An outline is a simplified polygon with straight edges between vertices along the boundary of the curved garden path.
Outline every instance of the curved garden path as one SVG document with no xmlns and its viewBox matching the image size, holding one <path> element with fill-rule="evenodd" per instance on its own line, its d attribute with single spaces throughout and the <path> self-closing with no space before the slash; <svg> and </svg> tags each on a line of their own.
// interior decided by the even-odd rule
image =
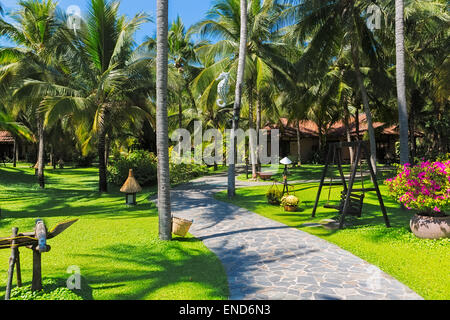
<svg viewBox="0 0 450 320">
<path fill-rule="evenodd" d="M 202 241 L 222 261 L 228 277 L 231 300 L 245 300 L 262 299 L 266 300 L 343 299 L 372 300 L 423 299 L 410 289 L 376 267 L 331 243 L 297 229 L 292 228 L 249 211 L 214 199 L 213 193 L 226 189 L 226 174 L 222 174 L 198 179 L 188 184 L 177 187 L 172 192 L 172 211 L 175 216 L 195 220 L 189 232 Z M 236 187 L 254 186 L 259 184 L 236 180 Z"/>
</svg>

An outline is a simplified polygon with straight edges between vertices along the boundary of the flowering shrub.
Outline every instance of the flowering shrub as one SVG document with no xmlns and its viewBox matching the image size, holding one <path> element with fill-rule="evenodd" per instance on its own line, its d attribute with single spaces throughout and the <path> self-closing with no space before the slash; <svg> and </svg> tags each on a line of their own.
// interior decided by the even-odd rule
<svg viewBox="0 0 450 320">
<path fill-rule="evenodd" d="M 413 166 L 406 164 L 399 168 L 397 176 L 392 179 L 385 180 L 385 183 L 388 187 L 390 195 L 394 197 L 398 202 L 404 204 L 406 208 L 419 210 L 420 214 L 434 216 L 444 215 L 446 210 L 450 209 L 450 160 L 445 162 L 436 162 L 432 163 L 428 161 L 423 162 L 417 166 Z"/>
</svg>

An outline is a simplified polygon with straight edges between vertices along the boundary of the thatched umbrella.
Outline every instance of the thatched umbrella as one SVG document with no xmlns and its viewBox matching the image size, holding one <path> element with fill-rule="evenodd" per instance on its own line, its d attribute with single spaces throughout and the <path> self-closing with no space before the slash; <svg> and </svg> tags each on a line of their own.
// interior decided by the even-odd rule
<svg viewBox="0 0 450 320">
<path fill-rule="evenodd" d="M 137 204 L 136 199 L 136 193 L 140 192 L 143 190 L 142 189 L 138 182 L 135 178 L 133 174 L 133 169 L 130 169 L 128 178 L 120 190 L 121 192 L 126 194 L 126 204 L 129 205 L 135 205 Z"/>
</svg>

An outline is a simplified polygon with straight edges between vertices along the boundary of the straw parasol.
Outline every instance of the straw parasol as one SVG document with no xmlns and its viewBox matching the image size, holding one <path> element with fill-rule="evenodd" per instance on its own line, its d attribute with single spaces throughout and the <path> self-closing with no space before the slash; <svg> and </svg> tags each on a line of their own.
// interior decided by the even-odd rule
<svg viewBox="0 0 450 320">
<path fill-rule="evenodd" d="M 142 189 L 138 182 L 135 178 L 133 173 L 133 169 L 130 169 L 128 178 L 120 190 L 122 193 L 126 193 L 126 204 L 129 205 L 136 205 L 136 193 L 140 192 L 143 190 Z"/>
</svg>

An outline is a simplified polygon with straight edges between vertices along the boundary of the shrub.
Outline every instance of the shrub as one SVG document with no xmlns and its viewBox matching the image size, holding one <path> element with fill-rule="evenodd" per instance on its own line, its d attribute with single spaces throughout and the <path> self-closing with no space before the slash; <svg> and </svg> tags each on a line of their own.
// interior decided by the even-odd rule
<svg viewBox="0 0 450 320">
<path fill-rule="evenodd" d="M 419 165 L 415 166 L 408 164 L 399 167 L 397 176 L 392 179 L 387 179 L 384 183 L 388 186 L 389 194 L 409 209 L 417 209 L 422 215 L 437 216 L 444 215 L 444 211 L 450 209 L 450 160 L 444 163 L 440 162 L 436 162 L 432 163 L 428 161 L 423 162 Z"/>
<path fill-rule="evenodd" d="M 267 191 L 266 196 L 269 204 L 275 205 L 279 205 L 281 200 L 282 194 L 282 193 L 279 189 L 275 188 L 272 188 Z"/>
<path fill-rule="evenodd" d="M 281 199 L 281 203 L 280 205 L 284 207 L 285 206 L 294 206 L 292 207 L 298 206 L 300 201 L 299 200 L 296 196 L 290 195 L 286 195 Z"/>
<path fill-rule="evenodd" d="M 10 300 L 84 300 L 73 291 L 65 287 L 59 286 L 56 280 L 50 279 L 43 281 L 43 291 L 31 291 L 31 285 L 21 287 L 12 288 Z"/>
<path fill-rule="evenodd" d="M 155 183 L 157 179 L 157 159 L 154 154 L 144 150 L 136 150 L 125 156 L 121 156 L 115 161 L 108 166 L 108 181 L 116 185 L 121 186 L 127 179 L 130 169 L 132 169 L 135 177 L 141 186 L 147 186 Z"/>
<path fill-rule="evenodd" d="M 208 167 L 195 164 L 183 164 L 185 163 L 178 164 L 174 163 L 170 163 L 170 180 L 172 184 L 177 184 L 190 181 L 191 179 L 199 177 L 208 173 Z"/>
</svg>

